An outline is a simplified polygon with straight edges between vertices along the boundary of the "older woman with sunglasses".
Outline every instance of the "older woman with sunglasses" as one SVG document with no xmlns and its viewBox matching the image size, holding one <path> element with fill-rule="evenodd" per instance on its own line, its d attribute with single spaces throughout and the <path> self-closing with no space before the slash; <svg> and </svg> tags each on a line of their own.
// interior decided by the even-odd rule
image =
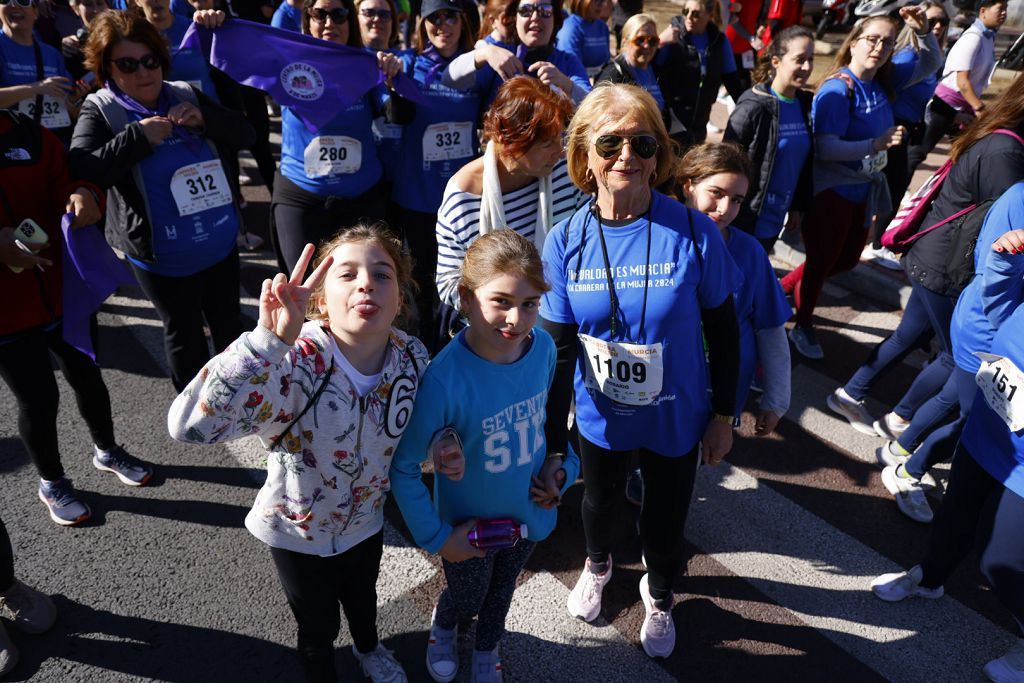
<svg viewBox="0 0 1024 683">
<path fill-rule="evenodd" d="M 646 90 L 656 101 L 668 126 L 670 122 L 670 117 L 658 77 L 652 67 L 655 58 L 658 53 L 659 41 L 656 22 L 652 16 L 645 14 L 635 14 L 627 20 L 622 29 L 623 46 L 619 54 L 605 65 L 595 78 L 595 84 L 604 81 L 637 85 Z"/>
<path fill-rule="evenodd" d="M 582 514 L 587 550 L 586 565 L 568 599 L 568 613 L 589 622 L 600 614 L 602 590 L 612 576 L 612 529 L 632 453 L 637 452 L 646 488 L 638 529 L 648 570 L 638 585 L 646 614 L 639 637 L 648 656 L 668 657 L 675 645 L 672 586 L 683 565 L 684 527 L 699 458 L 715 465 L 731 450 L 736 396 L 739 335 L 732 294 L 741 277 L 711 219 L 652 189 L 671 178 L 676 160 L 657 104 L 647 92 L 633 85 L 599 84 L 579 107 L 569 126 L 567 157 L 570 177 L 583 192 L 596 199 L 547 236 L 543 257 L 550 290 L 542 300 L 541 321 L 556 341 L 559 355 L 545 425 L 550 452 L 567 452 L 566 419 L 573 386 L 584 484 Z M 709 349 L 710 365 L 705 355 L 702 328 Z"/>
<path fill-rule="evenodd" d="M 0 4 L 0 20 L 2 27 L 0 34 L 0 108 L 14 108 L 55 133 L 67 145 L 70 141 L 75 111 L 69 103 L 89 90 L 87 85 L 74 85 L 58 50 L 35 39 L 33 32 L 38 15 L 36 0 L 3 0 Z"/>
<path fill-rule="evenodd" d="M 492 78 L 495 73 L 502 81 L 523 73 L 535 76 L 548 86 L 557 88 L 578 104 L 590 91 L 591 85 L 584 66 L 577 57 L 554 46 L 553 41 L 562 21 L 562 0 L 548 2 L 531 0 L 511 3 L 506 8 L 506 16 L 515 17 L 516 41 L 514 51 L 497 44 L 478 44 L 473 53 L 454 60 L 445 73 L 445 83 L 457 87 L 466 87 L 477 79 L 489 80 L 492 84 L 488 101 L 493 101 L 501 82 Z"/>
<path fill-rule="evenodd" d="M 570 13 L 557 33 L 556 47 L 579 58 L 590 76 L 595 76 L 610 58 L 610 34 L 606 20 L 603 14 L 612 0 L 570 0 Z"/>
<path fill-rule="evenodd" d="M 170 62 L 167 44 L 160 32 L 137 12 L 104 12 L 94 20 L 86 46 L 86 64 L 105 87 L 86 98 L 71 146 L 91 152 L 102 166 L 109 186 L 105 235 L 112 245 L 125 253 L 140 286 L 153 303 L 163 323 L 165 349 L 174 387 L 180 391 L 210 358 L 203 322 L 208 324 L 216 350 L 223 349 L 240 334 L 239 259 L 235 244 L 239 226 L 238 197 L 232 193 L 221 160 L 252 144 L 255 134 L 241 113 L 225 109 L 185 83 L 163 81 Z"/>
</svg>

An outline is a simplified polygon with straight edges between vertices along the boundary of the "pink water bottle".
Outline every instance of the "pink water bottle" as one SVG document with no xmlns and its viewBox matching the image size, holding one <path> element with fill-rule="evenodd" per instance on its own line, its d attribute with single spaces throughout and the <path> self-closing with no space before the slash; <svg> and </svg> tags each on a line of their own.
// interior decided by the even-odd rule
<svg viewBox="0 0 1024 683">
<path fill-rule="evenodd" d="M 478 549 L 489 550 L 499 550 L 514 547 L 519 540 L 528 537 L 527 524 L 522 524 L 510 519 L 497 519 L 495 520 L 481 520 L 467 533 L 467 538 L 470 544 Z"/>
</svg>

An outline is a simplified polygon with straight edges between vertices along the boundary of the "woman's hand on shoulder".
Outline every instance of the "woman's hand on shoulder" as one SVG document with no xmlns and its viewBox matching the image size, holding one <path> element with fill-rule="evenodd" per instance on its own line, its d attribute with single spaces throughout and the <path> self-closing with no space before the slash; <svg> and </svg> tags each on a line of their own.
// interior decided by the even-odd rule
<svg viewBox="0 0 1024 683">
<path fill-rule="evenodd" d="M 482 550 L 475 547 L 469 543 L 468 536 L 469 531 L 475 526 L 477 519 L 471 519 L 455 527 L 439 552 L 442 558 L 453 563 L 457 563 L 476 558 L 483 558 L 487 554 Z"/>
<path fill-rule="evenodd" d="M 304 282 L 302 278 L 312 259 L 315 249 L 314 244 L 307 244 L 302 253 L 289 279 L 282 273 L 277 274 L 273 280 L 267 278 L 262 285 L 259 306 L 259 324 L 271 331 L 283 342 L 289 346 L 294 344 L 305 320 L 307 305 L 313 292 L 325 278 L 327 271 L 333 263 L 333 257 L 328 256 Z"/>
<path fill-rule="evenodd" d="M 225 12 L 218 10 L 199 10 L 194 13 L 193 18 L 193 22 L 207 29 L 215 29 L 223 25 L 226 18 Z"/>
</svg>

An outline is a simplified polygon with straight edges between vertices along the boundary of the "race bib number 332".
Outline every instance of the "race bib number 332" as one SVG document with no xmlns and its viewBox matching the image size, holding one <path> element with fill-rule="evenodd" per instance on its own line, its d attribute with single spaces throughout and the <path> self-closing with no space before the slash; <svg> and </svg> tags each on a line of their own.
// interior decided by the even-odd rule
<svg viewBox="0 0 1024 683">
<path fill-rule="evenodd" d="M 432 162 L 459 159 L 472 156 L 472 122 L 447 122 L 427 126 L 422 140 L 423 158 L 425 162 Z"/>
</svg>

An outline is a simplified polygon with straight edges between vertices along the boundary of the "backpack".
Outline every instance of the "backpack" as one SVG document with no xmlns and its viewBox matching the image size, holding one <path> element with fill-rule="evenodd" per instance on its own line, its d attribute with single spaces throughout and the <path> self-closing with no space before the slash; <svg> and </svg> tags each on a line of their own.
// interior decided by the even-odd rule
<svg viewBox="0 0 1024 683">
<path fill-rule="evenodd" d="M 960 232 L 966 224 L 972 225 L 976 222 L 980 225 L 991 203 L 973 204 L 934 224 L 922 229 L 922 224 L 951 169 L 953 164 L 952 159 L 947 159 L 918 190 L 904 200 L 896 214 L 882 235 L 881 241 L 884 246 L 899 254 L 907 253 L 916 240 L 929 233 L 944 226 L 951 226 Z M 1016 133 L 1007 129 L 997 129 L 994 133 L 1010 136 L 1024 146 L 1024 140 Z M 971 273 L 973 277 L 973 259 L 969 259 Z M 976 212 L 980 214 L 980 219 L 971 215 Z M 978 234 L 976 230 L 974 236 L 975 241 Z M 970 250 L 973 255 L 973 242 Z"/>
</svg>

